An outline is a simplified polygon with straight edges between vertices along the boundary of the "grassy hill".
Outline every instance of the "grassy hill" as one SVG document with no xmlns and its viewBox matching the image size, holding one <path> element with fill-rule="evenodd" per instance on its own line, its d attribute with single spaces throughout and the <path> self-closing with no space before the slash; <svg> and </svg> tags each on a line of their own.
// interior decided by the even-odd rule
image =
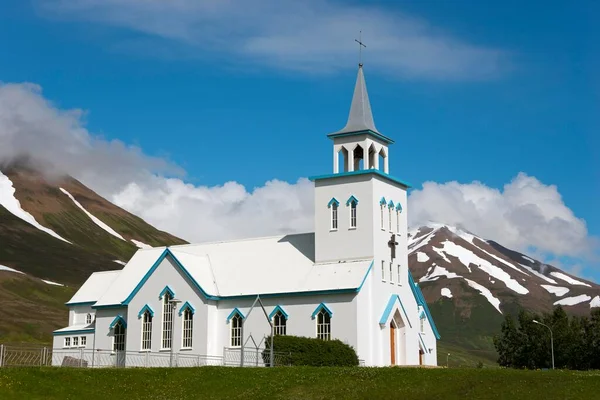
<svg viewBox="0 0 600 400">
<path fill-rule="evenodd" d="M 532 371 L 497 369 L 468 369 L 372 368 L 285 367 L 279 368 L 254 368 L 202 367 L 198 368 L 148 369 L 104 369 L 100 370 L 61 368 L 0 368 L 0 391 L 3 400 L 22 399 L 59 399 L 84 398 L 89 400 L 110 398 L 145 399 L 382 399 L 487 399 L 535 400 L 558 399 L 594 399 L 600 392 L 600 372 L 546 371 Z"/>
</svg>

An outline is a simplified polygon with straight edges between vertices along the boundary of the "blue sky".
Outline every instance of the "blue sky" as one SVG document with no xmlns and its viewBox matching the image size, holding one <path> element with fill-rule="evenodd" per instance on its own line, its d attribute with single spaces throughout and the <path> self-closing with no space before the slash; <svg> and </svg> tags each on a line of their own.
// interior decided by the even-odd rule
<svg viewBox="0 0 600 400">
<path fill-rule="evenodd" d="M 547 185 L 555 185 L 574 215 L 586 221 L 590 236 L 600 236 L 600 214 L 595 210 L 600 194 L 600 90 L 598 41 L 600 30 L 594 16 L 600 15 L 600 6 L 589 0 L 570 4 L 510 1 L 493 4 L 474 1 L 348 2 L 308 3 L 306 13 L 283 1 L 277 5 L 261 0 L 248 17 L 262 23 L 253 24 L 245 19 L 242 10 L 205 8 L 183 0 L 166 12 L 159 7 L 144 8 L 143 4 L 156 2 L 82 0 L 7 1 L 0 14 L 0 82 L 33 82 L 43 87 L 43 96 L 61 109 L 86 109 L 86 128 L 93 134 L 140 146 L 146 154 L 167 158 L 186 171 L 185 182 L 211 186 L 233 180 L 250 189 L 274 178 L 293 183 L 300 177 L 331 172 L 331 145 L 325 134 L 342 128 L 346 120 L 356 73 L 357 50 L 353 40 L 363 28 L 365 74 L 376 125 L 381 132 L 397 140 L 391 151 L 391 173 L 420 188 L 424 181 L 469 183 L 476 180 L 489 187 L 501 189 L 522 171 Z M 290 28 L 278 23 L 289 19 Z"/>
</svg>

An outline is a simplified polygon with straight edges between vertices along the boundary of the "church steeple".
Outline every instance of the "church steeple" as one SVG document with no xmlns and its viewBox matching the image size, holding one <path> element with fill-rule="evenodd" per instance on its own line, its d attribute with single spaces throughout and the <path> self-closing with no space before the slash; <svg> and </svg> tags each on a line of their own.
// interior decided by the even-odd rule
<svg viewBox="0 0 600 400">
<path fill-rule="evenodd" d="M 338 134 L 365 131 L 367 130 L 378 133 L 374 121 L 371 108 L 365 81 L 362 64 L 359 64 L 359 68 L 353 95 L 350 111 L 347 122 L 344 128 L 334 133 L 334 134 Z"/>
</svg>

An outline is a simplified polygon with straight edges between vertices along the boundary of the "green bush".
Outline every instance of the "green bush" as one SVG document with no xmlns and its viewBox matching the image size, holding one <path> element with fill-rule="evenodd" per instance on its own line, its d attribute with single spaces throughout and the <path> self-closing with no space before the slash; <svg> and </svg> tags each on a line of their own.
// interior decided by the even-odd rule
<svg viewBox="0 0 600 400">
<path fill-rule="evenodd" d="M 314 338 L 291 336 L 276 336 L 273 344 L 275 356 L 275 365 L 308 366 L 357 366 L 359 363 L 358 357 L 354 349 L 350 346 L 338 340 L 331 340 L 327 341 Z M 265 349 L 262 355 L 265 363 L 269 364 L 270 346 L 271 337 L 265 340 Z"/>
</svg>

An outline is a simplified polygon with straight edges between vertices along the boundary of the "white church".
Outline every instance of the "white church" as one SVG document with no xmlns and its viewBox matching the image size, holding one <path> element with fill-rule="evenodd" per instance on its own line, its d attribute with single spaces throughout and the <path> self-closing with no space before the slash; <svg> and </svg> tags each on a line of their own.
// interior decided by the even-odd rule
<svg viewBox="0 0 600 400">
<path fill-rule="evenodd" d="M 333 172 L 311 178 L 315 185 L 314 232 L 262 238 L 173 246 L 138 250 L 122 270 L 93 273 L 69 301 L 69 326 L 54 332 L 54 354 L 82 354 L 87 365 L 94 364 L 94 354 L 105 354 L 124 365 L 143 365 L 142 360 L 152 354 L 175 355 L 184 359 L 186 355 L 220 359 L 242 347 L 253 348 L 271 333 L 270 318 L 275 334 L 311 337 L 323 340 L 339 339 L 355 349 L 362 364 L 368 366 L 413 365 L 437 365 L 437 341 L 440 337 L 423 296 L 408 267 L 407 236 L 407 183 L 392 176 L 389 169 L 389 147 L 394 141 L 378 131 L 374 123 L 362 68 L 360 63 L 348 120 L 344 128 L 327 136 L 333 141 Z M 258 306 L 247 315 L 259 295 L 267 313 Z M 119 354 L 128 355 L 119 361 Z M 55 364 L 63 361 L 55 358 Z"/>
</svg>

